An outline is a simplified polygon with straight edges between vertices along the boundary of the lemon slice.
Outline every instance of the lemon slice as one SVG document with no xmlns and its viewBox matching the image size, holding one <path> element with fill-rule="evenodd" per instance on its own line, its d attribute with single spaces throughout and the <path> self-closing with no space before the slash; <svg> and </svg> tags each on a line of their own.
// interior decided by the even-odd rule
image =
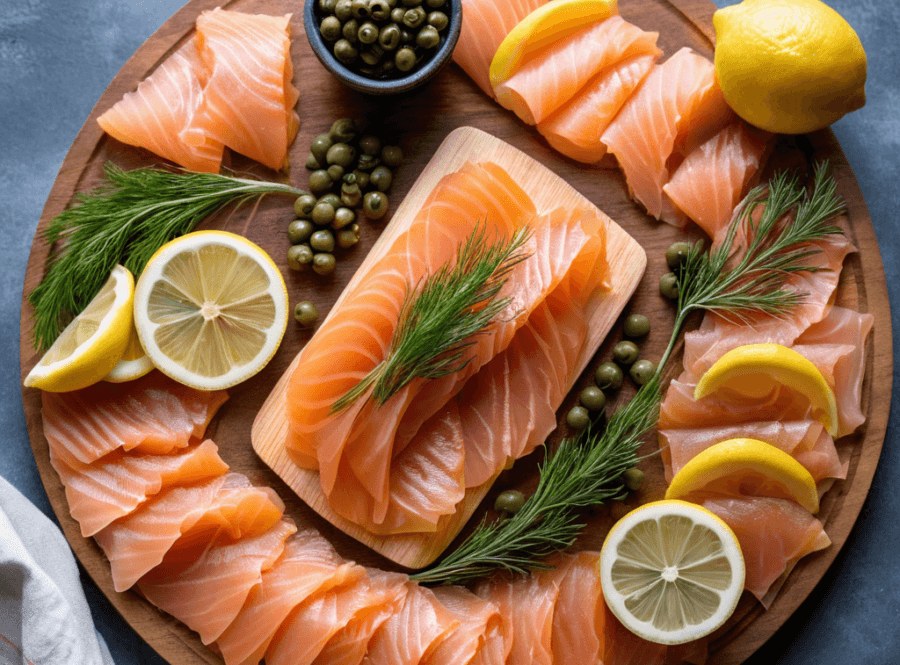
<svg viewBox="0 0 900 665">
<path fill-rule="evenodd" d="M 765 343 L 740 346 L 726 353 L 702 376 L 695 389 L 694 399 L 698 400 L 724 388 L 724 394 L 752 399 L 762 399 L 778 386 L 785 386 L 805 396 L 813 407 L 813 415 L 821 421 L 832 436 L 837 436 L 838 420 L 837 406 L 834 394 L 823 375 L 814 364 L 795 350 L 778 344 Z"/>
<path fill-rule="evenodd" d="M 602 590 L 608 607 L 627 628 L 646 640 L 667 645 L 681 644 L 705 636 L 720 627 L 733 613 L 744 587 L 745 567 L 741 549 L 735 534 L 720 518 L 702 507 L 682 501 L 664 500 L 646 504 L 630 512 L 613 526 L 602 547 L 599 564 Z"/>
<path fill-rule="evenodd" d="M 25 379 L 24 385 L 51 392 L 67 392 L 77 390 L 98 382 L 114 368 L 121 358 L 129 341 L 134 291 L 134 279 L 130 272 L 121 265 L 117 265 L 102 288 L 84 310 L 65 329 Z"/>
<path fill-rule="evenodd" d="M 141 345 L 155 366 L 170 377 L 186 385 L 204 390 L 225 389 L 249 378 L 265 367 L 277 349 L 287 326 L 288 298 L 284 281 L 276 265 L 261 248 L 241 236 L 221 231 L 201 231 L 182 236 L 161 247 L 148 262 L 135 289 L 134 318 Z"/>
<path fill-rule="evenodd" d="M 120 383 L 135 380 L 145 375 L 154 369 L 154 365 L 143 349 L 132 317 L 130 337 L 123 356 L 110 373 L 104 377 L 105 382 Z"/>
<path fill-rule="evenodd" d="M 591 24 L 618 14 L 617 0 L 554 0 L 533 11 L 515 26 L 501 43 L 492 60 L 489 71 L 491 85 L 495 88 L 510 78 L 531 54 Z"/>
<path fill-rule="evenodd" d="M 711 491 L 734 495 L 764 496 L 791 499 L 814 514 L 818 512 L 819 504 L 815 482 L 809 471 L 787 453 L 772 445 L 759 440 L 747 438 L 737 438 L 720 442 L 703 451 L 693 458 L 676 473 L 666 493 L 666 499 L 682 498 L 701 491 Z"/>
</svg>

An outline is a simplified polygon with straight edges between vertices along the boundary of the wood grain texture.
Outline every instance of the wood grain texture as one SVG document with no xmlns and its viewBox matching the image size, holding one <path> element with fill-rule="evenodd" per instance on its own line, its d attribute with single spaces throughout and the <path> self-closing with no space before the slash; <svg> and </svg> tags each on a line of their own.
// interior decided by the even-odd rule
<svg viewBox="0 0 900 665">
<path fill-rule="evenodd" d="M 666 271 L 664 248 L 685 234 L 649 218 L 629 200 L 622 175 L 617 171 L 585 167 L 555 154 L 535 131 L 493 103 L 454 65 L 422 90 L 391 99 L 371 98 L 346 90 L 324 71 L 306 44 L 296 2 L 281 0 L 192 0 L 135 53 L 101 97 L 68 154 L 47 201 L 30 254 L 23 292 L 21 331 L 21 369 L 23 378 L 39 358 L 30 345 L 31 312 L 25 297 L 42 279 L 49 249 L 39 237 L 53 216 L 65 209 L 76 191 L 84 191 L 99 183 L 101 165 L 110 159 L 125 169 L 157 163 L 159 158 L 104 137 L 94 119 L 130 90 L 189 36 L 198 13 L 219 5 L 244 11 L 277 14 L 294 12 L 292 58 L 302 97 L 298 106 L 302 127 L 290 155 L 295 168 L 288 174 L 276 174 L 239 157 L 230 157 L 229 167 L 304 187 L 307 173 L 302 167 L 312 138 L 341 116 L 365 118 L 386 136 L 399 139 L 407 158 L 395 177 L 390 199 L 400 201 L 446 136 L 459 126 L 474 126 L 508 142 L 550 169 L 610 216 L 646 250 L 649 260 L 645 276 L 622 316 L 639 311 L 649 316 L 654 328 L 641 346 L 644 357 L 659 358 L 667 340 L 673 317 L 671 306 L 658 295 L 658 279 Z M 893 364 L 889 308 L 880 252 L 859 187 L 830 129 L 804 137 L 780 140 L 764 178 L 776 167 L 808 165 L 814 159 L 829 157 L 848 211 L 847 231 L 860 251 L 846 260 L 837 302 L 875 314 L 875 327 L 868 344 L 862 402 L 867 421 L 858 432 L 837 442 L 841 458 L 849 462 L 848 477 L 825 495 L 820 512 L 833 546 L 803 559 L 786 580 L 767 613 L 745 593 L 735 615 L 712 640 L 710 664 L 738 664 L 747 658 L 785 622 L 819 581 L 846 540 L 864 502 L 879 458 L 887 423 Z M 368 565 L 397 570 L 397 566 L 338 530 L 297 498 L 288 486 L 256 456 L 250 444 L 251 424 L 273 388 L 308 339 L 311 332 L 290 326 L 278 355 L 259 375 L 231 390 L 231 398 L 211 425 L 210 435 L 218 442 L 224 460 L 255 482 L 271 486 L 285 499 L 288 513 L 299 522 L 317 527 L 344 556 Z M 51 467 L 41 422 L 39 392 L 22 390 L 26 422 L 39 471 L 64 532 L 80 561 L 125 619 L 170 663 L 184 665 L 222 662 L 220 658 L 183 625 L 158 611 L 134 592 L 116 593 L 112 587 L 108 563 L 93 541 L 81 538 L 77 523 L 69 516 L 62 485 Z M 329 310 L 383 230 L 384 224 L 363 225 L 361 243 L 340 257 L 337 270 L 331 278 L 286 270 L 286 225 L 293 218 L 290 200 L 273 198 L 237 212 L 224 212 L 202 226 L 240 232 L 269 251 L 284 272 L 292 302 L 311 299 L 323 313 Z M 711 17 L 716 8 L 707 0 L 621 0 L 621 15 L 644 29 L 660 31 L 659 45 L 668 56 L 684 45 L 712 57 Z M 575 548 L 599 548 L 612 521 L 634 505 L 662 497 L 665 489 L 661 462 L 653 456 L 642 463 L 647 479 L 644 487 L 623 502 L 585 516 L 589 526 Z M 490 505 L 496 492 L 513 488 L 528 491 L 536 482 L 536 455 L 501 475 L 484 504 Z M 578 390 L 589 383 L 592 366 L 608 357 L 621 335 L 621 316 L 559 412 L 573 405 Z M 705 237 L 696 227 L 687 232 L 692 240 Z M 649 440 L 642 452 L 656 451 L 656 441 Z M 488 513 L 483 506 L 476 511 L 473 522 Z M 619 398 L 628 399 L 634 391 L 626 386 Z"/>
</svg>

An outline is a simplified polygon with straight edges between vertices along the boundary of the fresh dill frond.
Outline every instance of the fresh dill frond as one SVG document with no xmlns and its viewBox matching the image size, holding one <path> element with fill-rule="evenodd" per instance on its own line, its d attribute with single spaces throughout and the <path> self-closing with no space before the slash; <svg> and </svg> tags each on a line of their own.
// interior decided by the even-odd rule
<svg viewBox="0 0 900 665">
<path fill-rule="evenodd" d="M 509 238 L 488 239 L 486 225 L 478 223 L 464 244 L 460 243 L 456 261 L 445 265 L 426 279 L 419 290 L 408 287 L 387 357 L 353 388 L 333 404 L 332 413 L 340 412 L 372 388 L 371 397 L 381 406 L 414 378 L 435 379 L 461 370 L 469 361 L 464 351 L 474 344 L 474 336 L 484 332 L 489 323 L 510 304 L 511 298 L 497 298 L 511 270 L 529 256 L 522 248 L 530 236 L 530 229 L 525 225 Z"/>
<path fill-rule="evenodd" d="M 105 181 L 92 192 L 77 194 L 75 204 L 53 219 L 45 233 L 46 242 L 62 244 L 51 255 L 48 269 L 43 280 L 28 297 L 34 312 L 32 339 L 35 349 L 44 350 L 53 343 L 68 319 L 82 311 L 101 288 L 116 264 L 121 263 L 137 277 L 157 249 L 167 242 L 192 230 L 199 222 L 229 204 L 240 205 L 266 194 L 275 193 L 299 196 L 303 191 L 284 184 L 214 174 L 168 170 L 151 167 L 125 171 L 109 162 L 104 167 Z"/>
<path fill-rule="evenodd" d="M 541 465 L 538 487 L 514 516 L 494 522 L 482 521 L 456 550 L 431 567 L 411 576 L 423 583 L 441 584 L 464 583 L 500 570 L 516 574 L 547 567 L 544 558 L 573 544 L 582 528 L 579 509 L 625 496 L 622 474 L 637 463 L 637 450 L 658 419 L 663 371 L 690 312 L 705 310 L 742 319 L 756 312 L 781 317 L 803 302 L 806 295 L 782 289 L 787 278 L 798 271 L 813 272 L 818 268 L 804 261 L 821 250 L 810 244 L 842 231 L 829 221 L 843 210 L 833 180 L 827 176 L 827 164 L 818 164 L 811 191 L 806 192 L 795 179 L 782 172 L 767 185 L 752 190 L 738 208 L 722 245 L 706 253 L 696 244 L 679 270 L 679 302 L 670 341 L 653 376 L 626 405 L 615 412 L 602 432 L 589 428 L 575 438 L 565 438 Z M 738 232 L 743 233 L 743 246 L 738 246 Z"/>
</svg>

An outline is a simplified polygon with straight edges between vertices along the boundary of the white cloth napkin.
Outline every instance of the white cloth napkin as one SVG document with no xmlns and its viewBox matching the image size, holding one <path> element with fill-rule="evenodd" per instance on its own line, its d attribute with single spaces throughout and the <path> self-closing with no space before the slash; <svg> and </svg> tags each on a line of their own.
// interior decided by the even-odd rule
<svg viewBox="0 0 900 665">
<path fill-rule="evenodd" d="M 69 546 L 58 527 L 7 481 L 0 476 L 0 665 L 114 665 L 104 642 L 96 632 L 80 582 L 78 568 Z"/>
</svg>

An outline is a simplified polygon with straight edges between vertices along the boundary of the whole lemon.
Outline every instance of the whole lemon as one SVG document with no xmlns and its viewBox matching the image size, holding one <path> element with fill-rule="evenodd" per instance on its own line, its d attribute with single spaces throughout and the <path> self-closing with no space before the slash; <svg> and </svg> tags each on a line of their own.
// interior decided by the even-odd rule
<svg viewBox="0 0 900 665">
<path fill-rule="evenodd" d="M 716 33 L 715 66 L 717 77 L 727 102 L 744 120 L 760 128 L 776 133 L 799 134 L 823 128 L 864 105 L 867 62 L 865 52 L 855 31 L 838 13 L 818 0 L 745 0 L 739 4 L 715 11 L 713 22 Z"/>
</svg>

